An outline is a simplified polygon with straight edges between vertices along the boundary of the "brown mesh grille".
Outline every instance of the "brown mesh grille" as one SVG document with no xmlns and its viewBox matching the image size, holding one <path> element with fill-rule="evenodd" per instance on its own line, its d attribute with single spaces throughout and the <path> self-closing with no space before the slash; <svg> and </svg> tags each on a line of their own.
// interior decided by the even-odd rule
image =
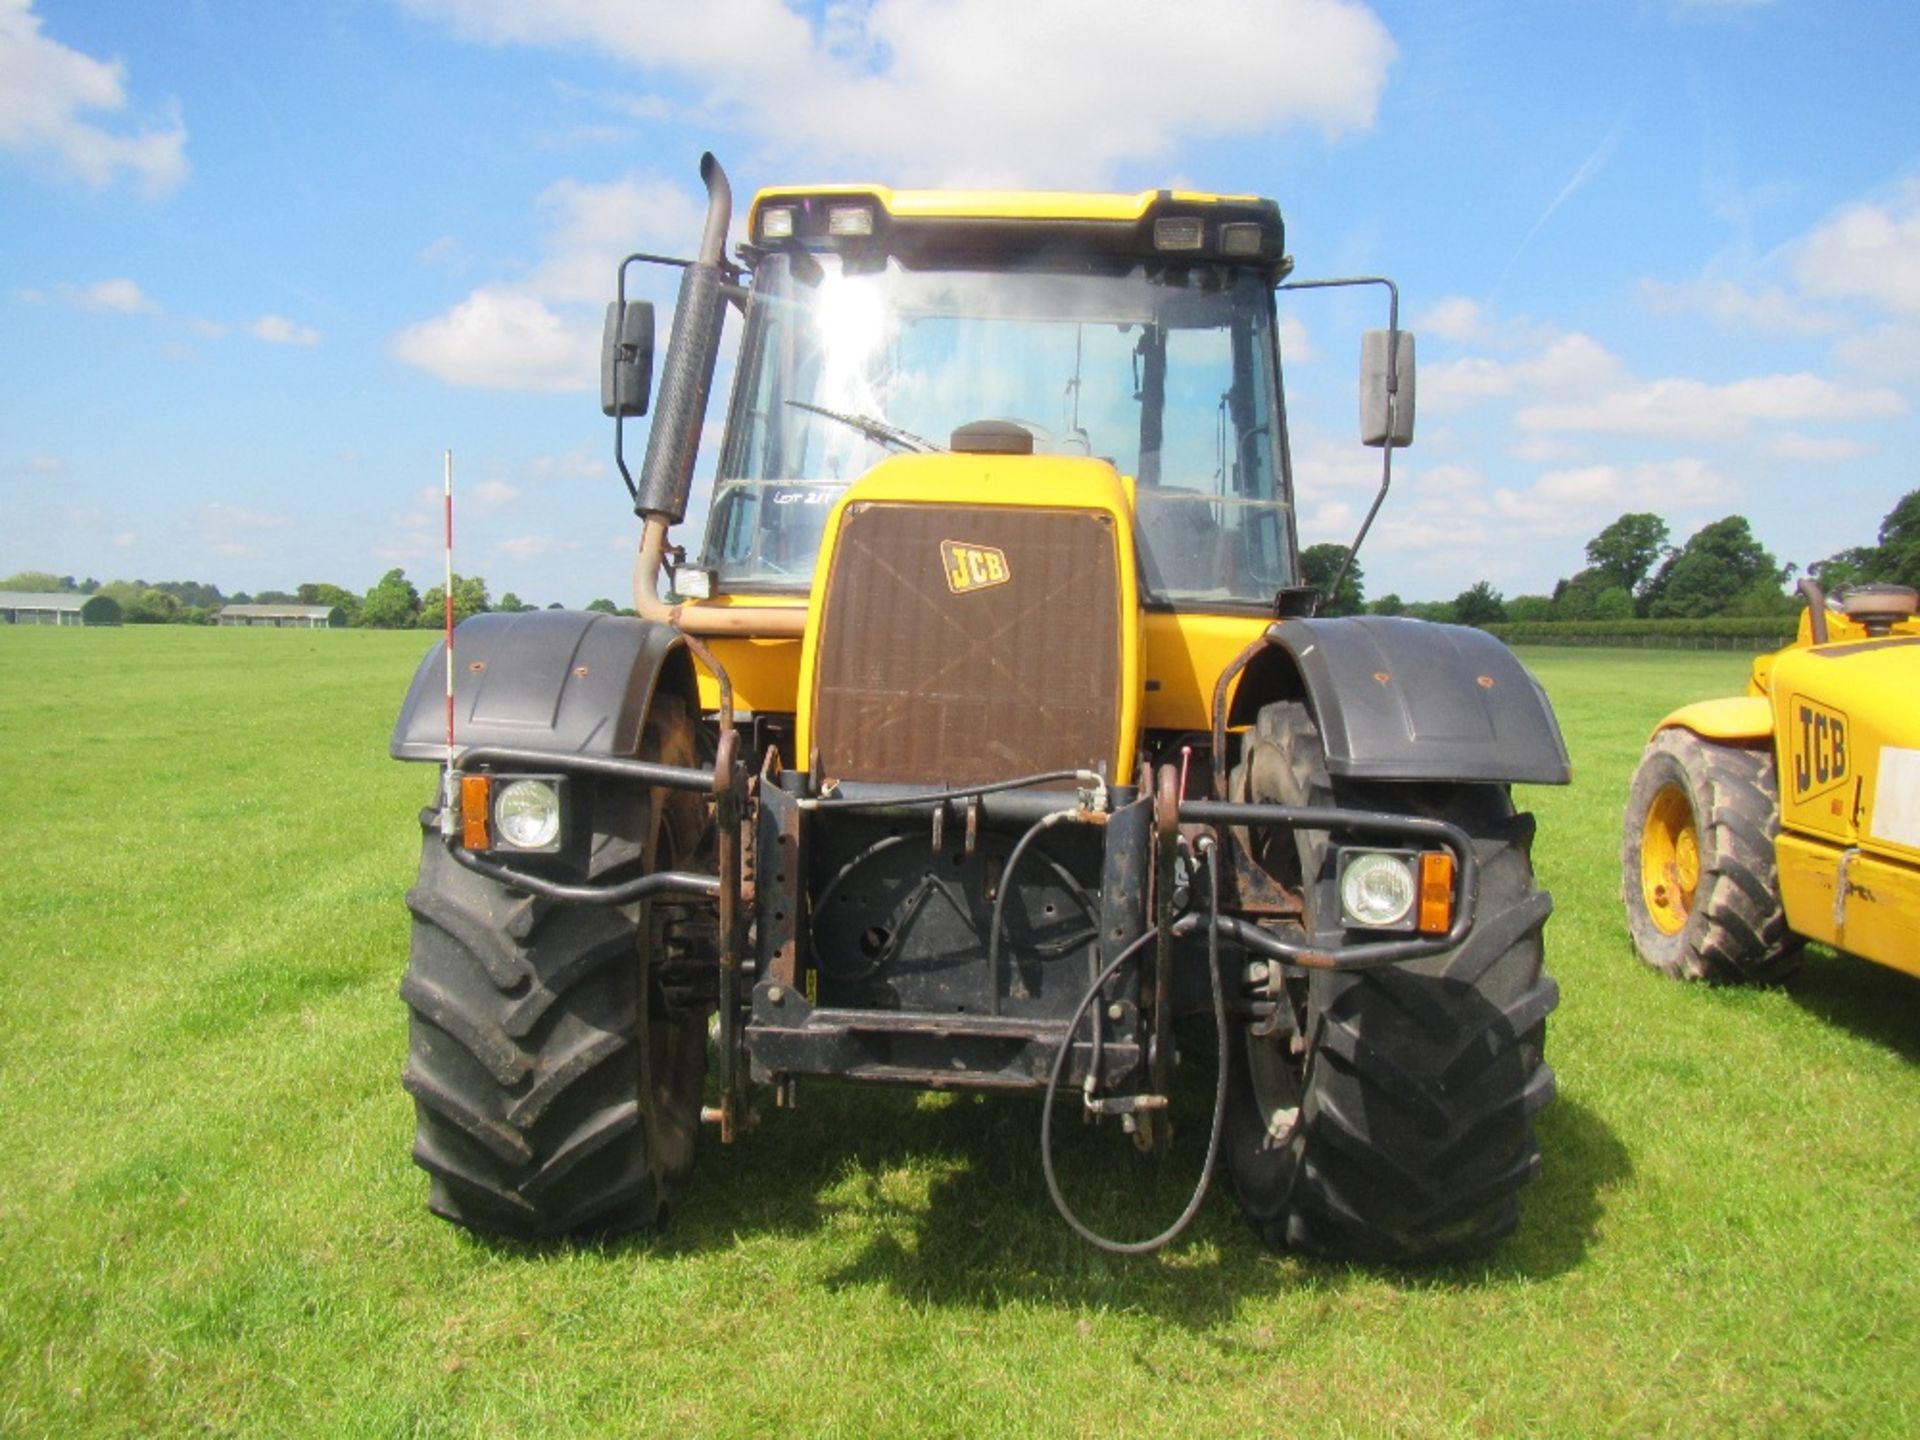
<svg viewBox="0 0 1920 1440">
<path fill-rule="evenodd" d="M 833 553 L 817 652 L 812 733 L 826 776 L 907 783 L 975 783 L 1056 769 L 1113 766 L 1121 675 L 1121 631 L 1115 537 L 1110 517 L 1098 511 L 881 503 L 849 506 Z M 947 563 L 970 560 L 956 594 Z"/>
</svg>

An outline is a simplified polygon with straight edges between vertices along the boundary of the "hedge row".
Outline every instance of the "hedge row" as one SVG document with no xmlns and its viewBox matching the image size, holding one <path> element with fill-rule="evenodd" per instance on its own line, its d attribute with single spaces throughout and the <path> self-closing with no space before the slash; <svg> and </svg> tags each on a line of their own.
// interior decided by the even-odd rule
<svg viewBox="0 0 1920 1440">
<path fill-rule="evenodd" d="M 1795 638 L 1798 615 L 1770 617 L 1719 617 L 1703 619 L 1630 619 L 1599 621 L 1515 622 L 1489 624 L 1483 628 L 1509 644 L 1529 644 L 1608 647 L 1752 650 L 1756 652 L 1778 648 Z"/>
</svg>

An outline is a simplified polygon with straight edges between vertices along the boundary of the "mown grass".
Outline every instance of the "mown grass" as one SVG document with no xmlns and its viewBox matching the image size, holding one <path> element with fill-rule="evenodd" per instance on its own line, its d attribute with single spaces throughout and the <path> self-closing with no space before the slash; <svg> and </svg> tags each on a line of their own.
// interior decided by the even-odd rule
<svg viewBox="0 0 1920 1440">
<path fill-rule="evenodd" d="M 1535 861 L 1558 902 L 1548 957 L 1565 995 L 1549 1040 L 1562 1097 L 1541 1120 L 1546 1167 L 1516 1235 L 1486 1262 L 1411 1273 L 1320 1264 L 1264 1253 L 1218 1194 L 1187 1241 L 1157 1260 L 1117 1261 L 1080 1246 L 1051 1214 L 1039 1177 L 1034 1106 L 816 1087 L 730 1150 L 710 1147 L 674 1227 L 655 1241 L 538 1251 L 478 1244 L 425 1215 L 402 1091 L 404 908 L 428 774 L 384 759 L 385 737 L 423 636 L 129 630 L 0 633 L 0 1078 L 0 1427 L 6 1433 L 911 1435 L 1050 1434 L 1915 1434 L 1920 1317 L 1915 1196 L 1920 1193 L 1920 985 L 1857 961 L 1822 955 L 1784 992 L 1681 988 L 1640 970 L 1624 941 L 1616 896 L 1619 798 L 1650 722 L 1676 701 L 1738 688 L 1745 661 L 1728 655 L 1539 651 L 1526 655 L 1556 700 L 1576 762 L 1575 787 L 1527 793 L 1541 820 Z M 1063 1166 L 1076 1197 L 1107 1227 L 1146 1234 L 1180 1206 L 1199 1142 L 1197 1117 L 1167 1165 L 1140 1163 L 1109 1133 L 1067 1135 Z"/>
</svg>

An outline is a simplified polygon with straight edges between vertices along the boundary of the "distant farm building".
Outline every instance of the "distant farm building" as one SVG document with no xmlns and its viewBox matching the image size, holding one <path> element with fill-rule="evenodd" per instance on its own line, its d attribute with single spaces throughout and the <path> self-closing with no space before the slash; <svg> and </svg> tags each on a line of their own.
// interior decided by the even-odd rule
<svg viewBox="0 0 1920 1440">
<path fill-rule="evenodd" d="M 122 621 L 121 606 L 109 596 L 74 592 L 37 593 L 0 591 L 0 623 L 28 625 L 73 626 L 119 626 Z"/>
<path fill-rule="evenodd" d="M 338 606 L 287 604 L 228 604 L 215 615 L 216 623 L 221 626 L 291 628 L 342 628 L 346 623 L 344 611 Z"/>
</svg>

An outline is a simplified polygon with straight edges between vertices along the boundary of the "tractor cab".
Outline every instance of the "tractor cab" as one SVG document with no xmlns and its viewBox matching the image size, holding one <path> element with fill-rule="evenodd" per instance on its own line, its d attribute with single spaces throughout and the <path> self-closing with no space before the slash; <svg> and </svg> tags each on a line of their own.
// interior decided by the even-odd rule
<svg viewBox="0 0 1920 1440">
<path fill-rule="evenodd" d="M 1128 196 L 962 194 L 871 189 L 762 192 L 749 213 L 752 288 L 711 515 L 693 583 L 719 595 L 806 591 L 828 510 L 858 477 L 893 454 L 962 452 L 1100 460 L 1129 482 L 1146 604 L 1266 611 L 1277 592 L 1296 583 L 1294 527 L 1281 407 L 1272 286 L 1284 268 L 1281 219 L 1271 202 L 1149 192 Z"/>
</svg>

